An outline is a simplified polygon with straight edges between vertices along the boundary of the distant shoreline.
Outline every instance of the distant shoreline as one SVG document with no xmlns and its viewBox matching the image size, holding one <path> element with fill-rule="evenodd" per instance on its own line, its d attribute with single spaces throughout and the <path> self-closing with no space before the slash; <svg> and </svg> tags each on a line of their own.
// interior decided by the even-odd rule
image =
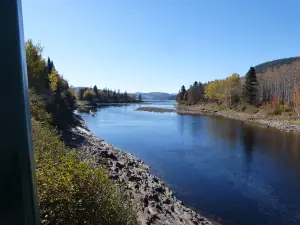
<svg viewBox="0 0 300 225">
<path fill-rule="evenodd" d="M 154 107 L 141 107 L 135 110 L 139 111 L 143 111 L 159 113 L 166 113 L 175 112 L 182 115 L 187 115 L 210 116 L 218 116 L 231 119 L 238 120 L 248 123 L 257 124 L 264 127 L 278 129 L 285 132 L 300 133 L 300 124 L 293 124 L 292 121 L 273 118 L 265 118 L 258 116 L 260 115 L 252 114 L 242 113 L 231 110 L 224 110 L 220 111 L 206 108 L 200 105 L 188 106 L 176 105 L 176 109 L 170 109 Z"/>
<path fill-rule="evenodd" d="M 272 118 L 267 118 L 262 117 L 257 114 L 252 114 L 242 113 L 231 110 L 224 110 L 220 111 L 216 110 L 208 109 L 200 105 L 186 106 L 177 105 L 176 107 L 176 111 L 178 114 L 187 115 L 203 115 L 220 116 L 226 118 L 243 121 L 243 122 L 261 125 L 261 126 L 269 128 L 275 128 L 285 132 L 300 133 L 300 124 L 294 124 L 290 121 L 286 119 L 287 120 Z"/>
<path fill-rule="evenodd" d="M 176 110 L 174 109 L 161 108 L 155 107 L 142 107 L 135 109 L 138 111 L 146 111 L 150 112 L 165 113 L 176 112 Z"/>
</svg>

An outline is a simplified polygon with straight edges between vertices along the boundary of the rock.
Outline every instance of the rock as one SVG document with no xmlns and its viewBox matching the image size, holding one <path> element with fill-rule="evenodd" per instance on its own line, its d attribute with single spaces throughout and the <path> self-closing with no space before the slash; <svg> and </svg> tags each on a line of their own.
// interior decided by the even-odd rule
<svg viewBox="0 0 300 225">
<path fill-rule="evenodd" d="M 167 198 L 162 202 L 165 204 L 170 204 L 171 202 L 169 198 Z"/>
<path fill-rule="evenodd" d="M 149 209 L 150 214 L 154 215 L 158 214 L 157 213 L 152 207 L 148 206 L 148 211 Z"/>
<path fill-rule="evenodd" d="M 116 167 L 121 168 L 121 169 L 125 167 L 125 162 L 123 161 L 117 161 L 116 163 Z"/>
<path fill-rule="evenodd" d="M 128 161 L 128 166 L 135 167 L 136 163 L 134 161 L 130 161 L 129 163 Z"/>
<path fill-rule="evenodd" d="M 175 209 L 173 204 L 170 208 L 172 212 L 175 212 Z"/>
<path fill-rule="evenodd" d="M 151 200 L 158 202 L 159 200 L 158 194 L 156 193 L 151 196 Z"/>
<path fill-rule="evenodd" d="M 107 152 L 109 151 L 102 151 L 101 150 L 100 155 L 105 158 L 109 158 L 115 160 L 117 160 L 117 157 L 112 153 Z"/>
<path fill-rule="evenodd" d="M 165 190 L 162 186 L 159 186 L 155 188 L 155 191 L 160 193 L 164 193 L 164 189 Z"/>
<path fill-rule="evenodd" d="M 148 207 L 149 203 L 147 194 L 143 199 L 144 207 Z"/>
<path fill-rule="evenodd" d="M 134 182 L 141 181 L 141 178 L 136 176 L 131 176 L 127 179 L 130 181 Z"/>
<path fill-rule="evenodd" d="M 156 177 L 153 177 L 153 181 L 158 183 L 159 181 L 160 180 Z"/>
</svg>

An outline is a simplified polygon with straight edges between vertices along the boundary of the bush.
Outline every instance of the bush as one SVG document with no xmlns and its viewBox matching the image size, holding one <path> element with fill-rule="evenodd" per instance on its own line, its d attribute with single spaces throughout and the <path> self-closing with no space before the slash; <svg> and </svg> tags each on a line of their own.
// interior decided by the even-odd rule
<svg viewBox="0 0 300 225">
<path fill-rule="evenodd" d="M 274 109 L 274 112 L 273 110 L 274 115 L 281 115 L 282 111 L 282 107 L 278 106 Z"/>
<path fill-rule="evenodd" d="M 116 186 L 111 182 L 107 173 L 104 169 L 93 167 L 91 163 L 80 161 L 78 156 L 75 151 L 66 147 L 58 138 L 55 131 L 51 129 L 50 125 L 38 122 L 32 118 L 33 143 L 35 151 L 37 186 L 40 214 L 42 224 L 92 224 L 138 224 L 133 207 Z"/>
<path fill-rule="evenodd" d="M 284 105 L 282 110 L 285 112 L 291 112 L 291 108 L 287 105 Z"/>
<path fill-rule="evenodd" d="M 34 89 L 30 89 L 29 92 L 29 99 L 31 112 L 31 116 L 35 118 L 36 120 L 45 122 L 46 123 L 50 124 L 52 120 L 52 118 L 50 114 L 45 110 L 45 104 L 43 100 L 38 96 L 36 94 Z"/>
<path fill-rule="evenodd" d="M 218 111 L 222 111 L 226 108 L 222 105 L 217 105 L 217 107 L 216 107 Z"/>
</svg>

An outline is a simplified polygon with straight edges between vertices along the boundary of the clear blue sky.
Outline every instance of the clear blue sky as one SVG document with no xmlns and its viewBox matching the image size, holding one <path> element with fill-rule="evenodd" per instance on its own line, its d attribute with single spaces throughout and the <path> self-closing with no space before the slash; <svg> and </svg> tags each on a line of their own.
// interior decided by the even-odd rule
<svg viewBox="0 0 300 225">
<path fill-rule="evenodd" d="M 118 1 L 110 0 L 105 1 L 97 0 L 23 0 L 23 20 L 26 39 L 30 38 L 44 46 L 44 56 L 52 58 L 57 69 L 74 86 L 91 86 L 95 84 L 100 88 L 106 87 L 131 92 L 139 91 L 143 92 L 156 91 L 176 93 L 182 84 L 188 86 L 195 80 L 203 82 L 228 76 L 235 72 L 244 75 L 250 67 L 269 60 L 300 55 L 300 1 L 243 0 L 237 1 L 221 0 L 217 1 L 209 0 L 205 1 L 171 0 L 122 0 Z"/>
</svg>

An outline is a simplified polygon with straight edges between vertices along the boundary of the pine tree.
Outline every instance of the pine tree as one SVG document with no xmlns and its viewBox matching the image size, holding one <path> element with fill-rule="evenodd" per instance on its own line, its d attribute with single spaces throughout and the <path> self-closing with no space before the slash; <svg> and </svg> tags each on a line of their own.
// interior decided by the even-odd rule
<svg viewBox="0 0 300 225">
<path fill-rule="evenodd" d="M 245 77 L 245 83 L 243 87 L 243 97 L 246 102 L 250 104 L 254 104 L 256 100 L 257 93 L 257 89 L 258 83 L 256 73 L 254 68 L 252 67 L 251 66 Z"/>
<path fill-rule="evenodd" d="M 98 99 L 99 96 L 99 92 L 98 89 L 96 85 L 94 85 L 93 90 L 95 94 L 95 95 Z"/>
<path fill-rule="evenodd" d="M 141 103 L 142 100 L 142 96 L 143 95 L 139 94 L 138 99 Z"/>
<path fill-rule="evenodd" d="M 51 61 L 49 56 L 47 62 L 47 71 L 49 75 L 53 70 L 55 70 L 54 64 L 52 60 Z"/>
<path fill-rule="evenodd" d="M 180 98 L 180 100 L 184 100 L 184 96 L 186 95 L 186 89 L 184 85 L 181 87 Z"/>
</svg>

